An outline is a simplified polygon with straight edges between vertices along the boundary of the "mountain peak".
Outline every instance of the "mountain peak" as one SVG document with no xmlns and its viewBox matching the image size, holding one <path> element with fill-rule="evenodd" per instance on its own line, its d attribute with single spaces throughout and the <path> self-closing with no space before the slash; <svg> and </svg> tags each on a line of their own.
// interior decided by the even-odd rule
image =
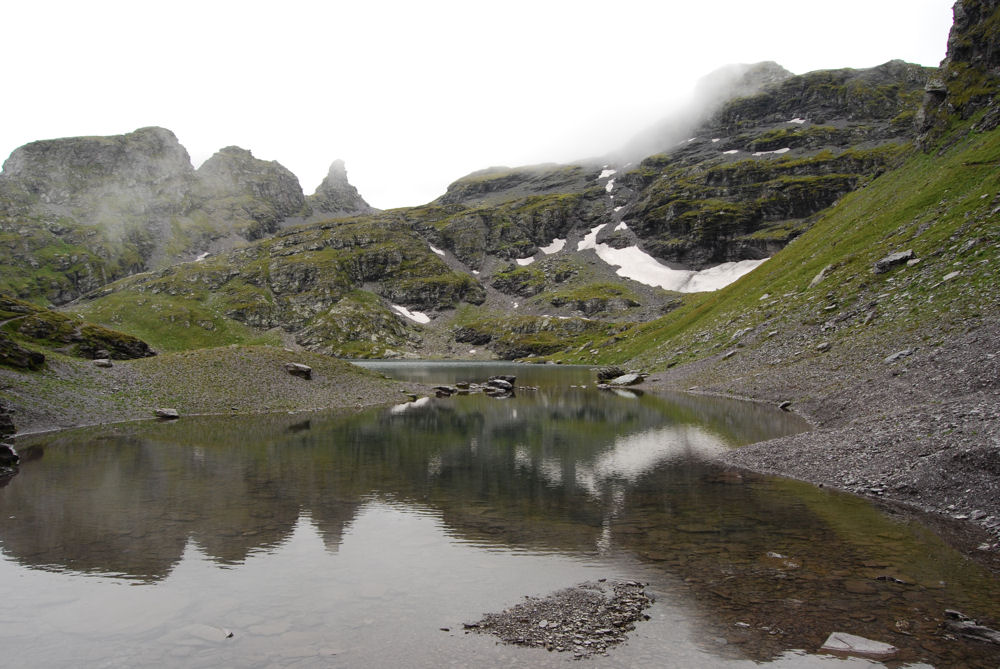
<svg viewBox="0 0 1000 669">
<path fill-rule="evenodd" d="M 308 199 L 315 215 L 330 216 L 347 216 L 368 213 L 375 211 L 362 197 L 356 188 L 348 180 L 345 164 L 343 160 L 337 159 L 332 162 L 326 176 L 313 194 Z"/>
</svg>

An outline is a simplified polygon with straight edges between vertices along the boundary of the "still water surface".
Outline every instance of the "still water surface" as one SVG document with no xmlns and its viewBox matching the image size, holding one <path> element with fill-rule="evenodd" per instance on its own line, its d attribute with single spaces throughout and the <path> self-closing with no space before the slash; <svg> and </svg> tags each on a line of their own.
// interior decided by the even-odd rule
<svg viewBox="0 0 1000 669">
<path fill-rule="evenodd" d="M 727 448 L 804 429 L 792 416 L 765 407 L 705 397 L 616 394 L 595 390 L 588 370 L 534 366 L 385 363 L 373 366 L 408 380 L 440 383 L 510 372 L 532 388 L 506 401 L 477 396 L 426 400 L 358 414 L 311 414 L 181 419 L 170 423 L 144 422 L 36 436 L 18 443 L 24 460 L 20 473 L 0 488 L 0 666 L 334 667 L 563 666 L 571 655 L 497 645 L 492 637 L 463 633 L 462 623 L 588 579 L 621 578 L 647 581 L 658 599 L 627 644 L 587 663 L 596 666 L 869 666 L 869 661 L 836 659 L 816 652 L 830 631 L 845 631 L 900 646 L 897 666 L 997 666 L 996 652 L 982 644 L 944 638 L 937 626 L 946 607 L 995 623 L 1000 616 L 1000 587 L 995 579 L 955 553 L 924 528 L 884 515 L 862 500 L 790 481 L 731 473 L 713 462 Z"/>
</svg>

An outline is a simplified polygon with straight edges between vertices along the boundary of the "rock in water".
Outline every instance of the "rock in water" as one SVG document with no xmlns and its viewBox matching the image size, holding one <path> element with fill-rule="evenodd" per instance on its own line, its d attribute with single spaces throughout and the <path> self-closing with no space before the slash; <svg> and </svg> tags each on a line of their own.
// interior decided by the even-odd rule
<svg viewBox="0 0 1000 669">
<path fill-rule="evenodd" d="M 630 373 L 619 376 L 608 381 L 608 385 L 625 386 L 634 385 L 640 383 L 645 379 L 646 375 L 641 373 Z"/>
<path fill-rule="evenodd" d="M 842 632 L 835 632 L 830 634 L 820 650 L 831 653 L 880 660 L 885 660 L 894 657 L 898 652 L 897 648 L 889 644 Z"/>
<path fill-rule="evenodd" d="M 176 419 L 179 418 L 179 414 L 177 410 L 172 408 L 158 408 L 154 411 L 154 415 L 158 418 L 168 420 Z"/>
<path fill-rule="evenodd" d="M 285 363 L 285 370 L 291 375 L 300 377 L 307 380 L 311 380 L 312 370 L 310 366 L 298 363 Z"/>
<path fill-rule="evenodd" d="M 0 468 L 10 468 L 15 467 L 20 463 L 20 458 L 16 450 L 12 445 L 5 443 L 0 443 Z"/>
</svg>

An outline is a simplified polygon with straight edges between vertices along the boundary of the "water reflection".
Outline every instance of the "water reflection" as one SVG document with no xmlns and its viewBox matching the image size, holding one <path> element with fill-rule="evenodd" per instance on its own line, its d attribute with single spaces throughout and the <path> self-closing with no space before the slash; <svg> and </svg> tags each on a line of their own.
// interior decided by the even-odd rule
<svg viewBox="0 0 1000 669">
<path fill-rule="evenodd" d="M 27 463 L 0 495 L 0 542 L 5 556 L 25 567 L 67 574 L 113 575 L 165 589 L 194 563 L 214 565 L 198 577 L 207 593 L 222 567 L 241 572 L 268 555 L 275 582 L 297 590 L 296 606 L 323 616 L 329 601 L 313 601 L 301 588 L 303 573 L 343 569 L 355 559 L 367 591 L 340 583 L 336 604 L 347 609 L 342 625 L 366 619 L 365 596 L 411 615 L 381 613 L 403 627 L 428 616 L 436 597 L 464 597 L 471 617 L 535 591 L 496 577 L 481 553 L 528 555 L 539 582 L 568 585 L 552 576 L 596 569 L 649 580 L 666 594 L 659 613 L 667 621 L 678 609 L 690 630 L 688 642 L 706 667 L 723 658 L 762 660 L 785 658 L 790 649 L 817 649 L 827 633 L 838 629 L 890 641 L 904 650 L 900 660 L 977 663 L 990 656 L 972 642 L 944 639 L 934 625 L 948 607 L 988 621 L 997 619 L 1000 590 L 995 582 L 920 528 L 899 524 L 859 500 L 792 482 L 738 474 L 715 465 L 712 457 L 727 447 L 800 430 L 792 416 L 755 405 L 698 397 L 628 397 L 538 383 L 539 388 L 502 403 L 482 396 L 422 400 L 360 415 L 313 414 L 187 419 L 171 423 L 143 423 L 38 436 L 20 444 Z M 614 656 L 638 661 L 680 651 L 641 634 L 634 647 Z M 330 563 L 313 555 L 308 563 L 273 560 L 318 542 Z M 376 519 L 382 538 L 362 550 L 358 537 Z"/>
</svg>

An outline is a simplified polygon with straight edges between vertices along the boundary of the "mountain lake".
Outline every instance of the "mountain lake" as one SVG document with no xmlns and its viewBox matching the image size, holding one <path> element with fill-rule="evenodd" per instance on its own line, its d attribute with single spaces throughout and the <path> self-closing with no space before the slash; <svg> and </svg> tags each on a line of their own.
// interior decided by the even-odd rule
<svg viewBox="0 0 1000 669">
<path fill-rule="evenodd" d="M 871 659 L 834 656 L 819 650 L 831 633 L 843 631 L 898 648 L 888 667 L 997 667 L 1000 647 L 949 633 L 941 627 L 947 608 L 977 619 L 1000 620 L 1000 584 L 995 576 L 951 548 L 927 527 L 859 498 L 794 481 L 735 471 L 716 462 L 727 449 L 808 429 L 796 416 L 767 406 L 712 397 L 599 391 L 589 368 L 491 363 L 370 362 L 362 365 L 410 382 L 484 381 L 493 374 L 516 374 L 516 396 L 499 400 L 480 394 L 421 400 L 362 412 L 199 417 L 109 425 L 19 438 L 20 472 L 0 483 L 0 665 L 7 667 L 463 667 L 566 666 L 576 654 L 507 644 L 465 625 L 527 601 L 587 582 L 638 581 L 656 599 L 624 643 L 580 661 L 592 667 L 831 667 L 883 665 Z"/>
</svg>

